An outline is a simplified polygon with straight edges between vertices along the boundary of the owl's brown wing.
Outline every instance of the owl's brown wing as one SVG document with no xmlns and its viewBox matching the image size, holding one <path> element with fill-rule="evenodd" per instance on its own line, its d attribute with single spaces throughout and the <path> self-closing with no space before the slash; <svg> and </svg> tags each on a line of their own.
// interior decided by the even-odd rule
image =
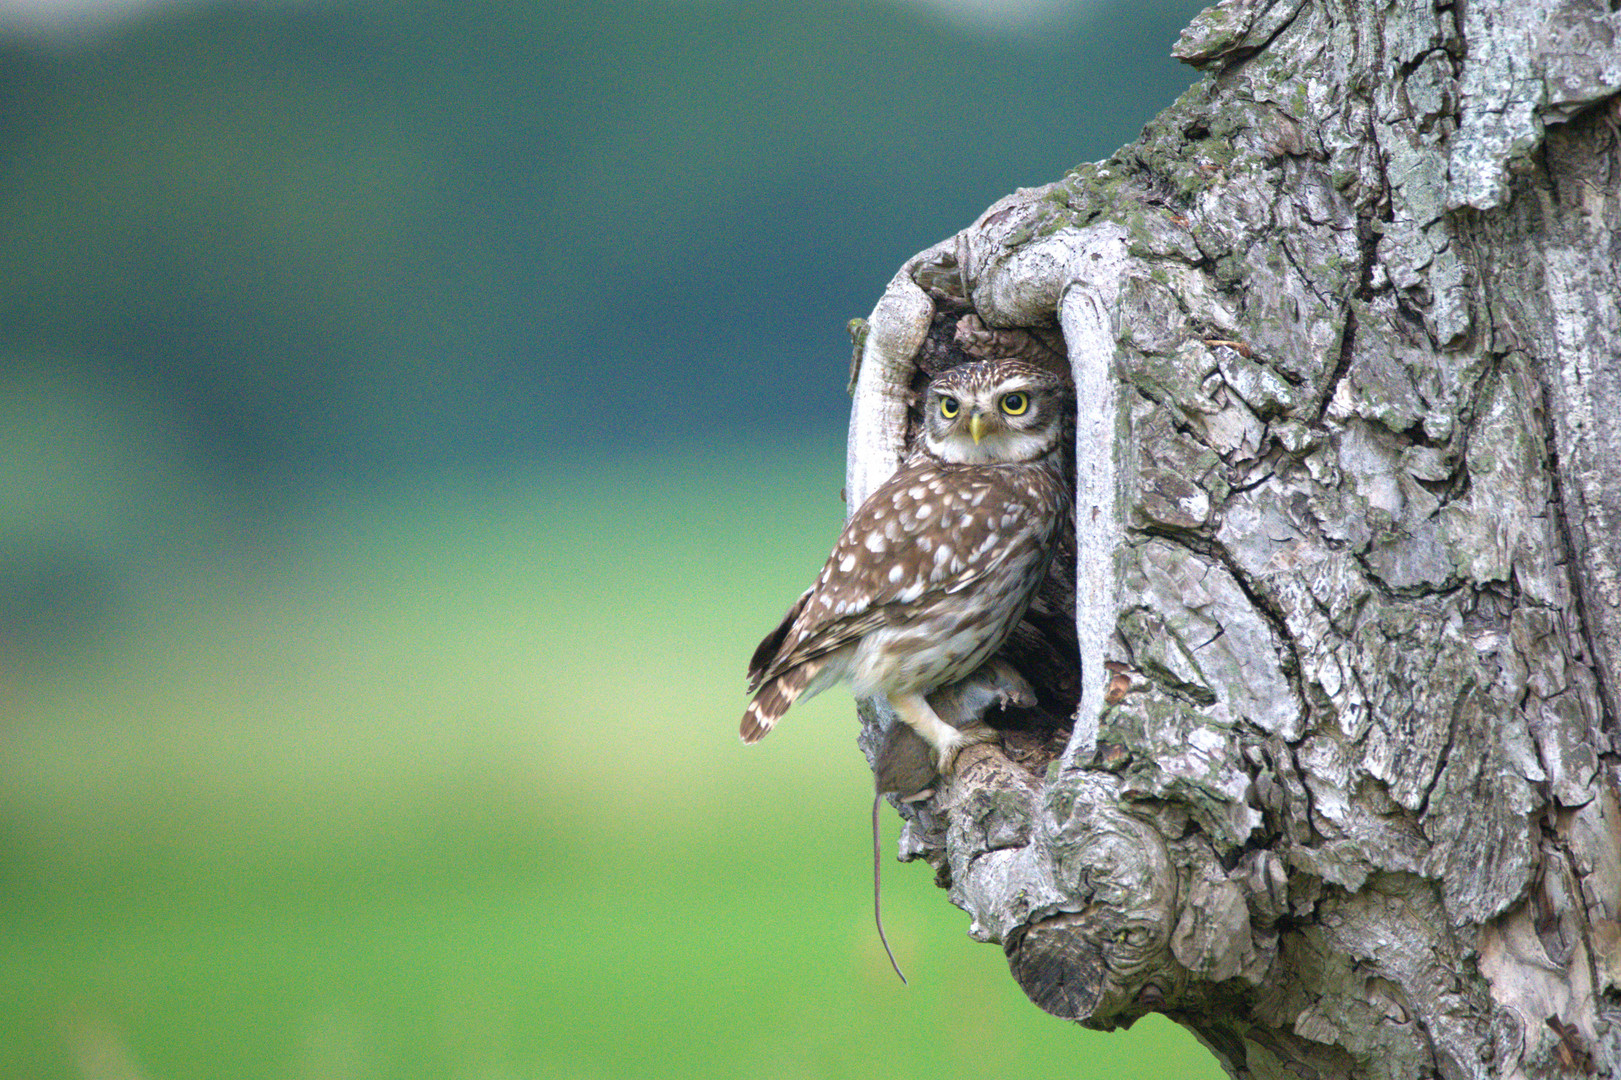
<svg viewBox="0 0 1621 1080">
<path fill-rule="evenodd" d="M 749 671 L 755 686 L 793 667 L 835 650 L 884 625 L 906 621 L 929 609 L 936 596 L 960 592 L 990 573 L 1027 542 L 1049 543 L 1053 504 L 1065 501 L 1063 489 L 1037 470 L 955 467 L 924 460 L 903 468 L 873 494 L 851 518 L 817 580 L 755 652 Z"/>
<path fill-rule="evenodd" d="M 814 586 L 806 590 L 789 609 L 779 626 L 762 640 L 751 657 L 748 669 L 748 693 L 754 693 L 765 679 L 783 644 L 806 605 L 814 590 Z"/>
</svg>

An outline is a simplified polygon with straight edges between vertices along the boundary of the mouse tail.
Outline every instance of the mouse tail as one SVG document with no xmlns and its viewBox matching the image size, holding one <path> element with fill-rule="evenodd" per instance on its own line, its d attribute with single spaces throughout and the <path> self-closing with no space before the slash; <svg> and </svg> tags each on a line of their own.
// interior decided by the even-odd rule
<svg viewBox="0 0 1621 1080">
<path fill-rule="evenodd" d="M 881 849 L 879 819 L 880 794 L 875 792 L 872 809 L 873 863 L 874 871 L 874 914 L 878 935 L 894 971 L 904 985 L 909 985 L 895 958 L 885 935 L 881 911 Z"/>
</svg>

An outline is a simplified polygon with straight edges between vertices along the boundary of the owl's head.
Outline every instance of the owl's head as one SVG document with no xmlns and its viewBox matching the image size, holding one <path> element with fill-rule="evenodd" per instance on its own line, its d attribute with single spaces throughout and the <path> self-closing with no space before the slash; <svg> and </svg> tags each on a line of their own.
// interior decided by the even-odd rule
<svg viewBox="0 0 1621 1080">
<path fill-rule="evenodd" d="M 928 385 L 923 398 L 923 441 L 930 455 L 954 464 L 991 464 L 1034 461 L 1056 451 L 1062 442 L 1071 394 L 1067 383 L 1056 374 L 1017 360 L 1001 360 L 964 364 L 941 373 Z"/>
</svg>

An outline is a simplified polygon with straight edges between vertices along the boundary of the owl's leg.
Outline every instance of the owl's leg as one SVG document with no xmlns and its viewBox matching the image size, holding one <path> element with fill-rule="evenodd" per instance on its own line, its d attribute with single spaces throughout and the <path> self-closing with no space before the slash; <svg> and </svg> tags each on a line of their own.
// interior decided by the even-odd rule
<svg viewBox="0 0 1621 1080">
<path fill-rule="evenodd" d="M 898 716 L 918 733 L 933 749 L 934 762 L 942 775 L 950 775 L 957 755 L 963 748 L 995 738 L 995 731 L 984 724 L 976 724 L 965 730 L 960 730 L 941 720 L 921 693 L 898 693 L 885 696 L 887 701 Z"/>
</svg>

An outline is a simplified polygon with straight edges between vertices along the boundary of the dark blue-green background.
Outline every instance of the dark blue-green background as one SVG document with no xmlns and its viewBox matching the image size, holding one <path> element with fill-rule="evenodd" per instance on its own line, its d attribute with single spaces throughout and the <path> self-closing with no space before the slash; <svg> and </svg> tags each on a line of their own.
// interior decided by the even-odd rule
<svg viewBox="0 0 1621 1080">
<path fill-rule="evenodd" d="M 901 260 L 964 225 L 997 196 L 1112 152 L 1191 80 L 1165 54 L 1197 4 L 1075 3 L 1015 25 L 878 0 L 791 5 L 730 2 L 157 5 L 138 19 L 45 34 L 16 17 L 0 25 L 0 1077 L 507 1077 L 959 1075 L 1215 1076 L 1211 1059 L 1168 1023 L 1102 1036 L 1044 1017 L 1021 999 L 996 949 L 972 944 L 926 868 L 890 865 L 889 931 L 915 985 L 895 984 L 871 931 L 864 826 L 868 785 L 846 696 L 810 702 L 760 748 L 736 743 L 743 660 L 815 568 L 838 528 L 848 317 L 865 314 Z"/>
</svg>

